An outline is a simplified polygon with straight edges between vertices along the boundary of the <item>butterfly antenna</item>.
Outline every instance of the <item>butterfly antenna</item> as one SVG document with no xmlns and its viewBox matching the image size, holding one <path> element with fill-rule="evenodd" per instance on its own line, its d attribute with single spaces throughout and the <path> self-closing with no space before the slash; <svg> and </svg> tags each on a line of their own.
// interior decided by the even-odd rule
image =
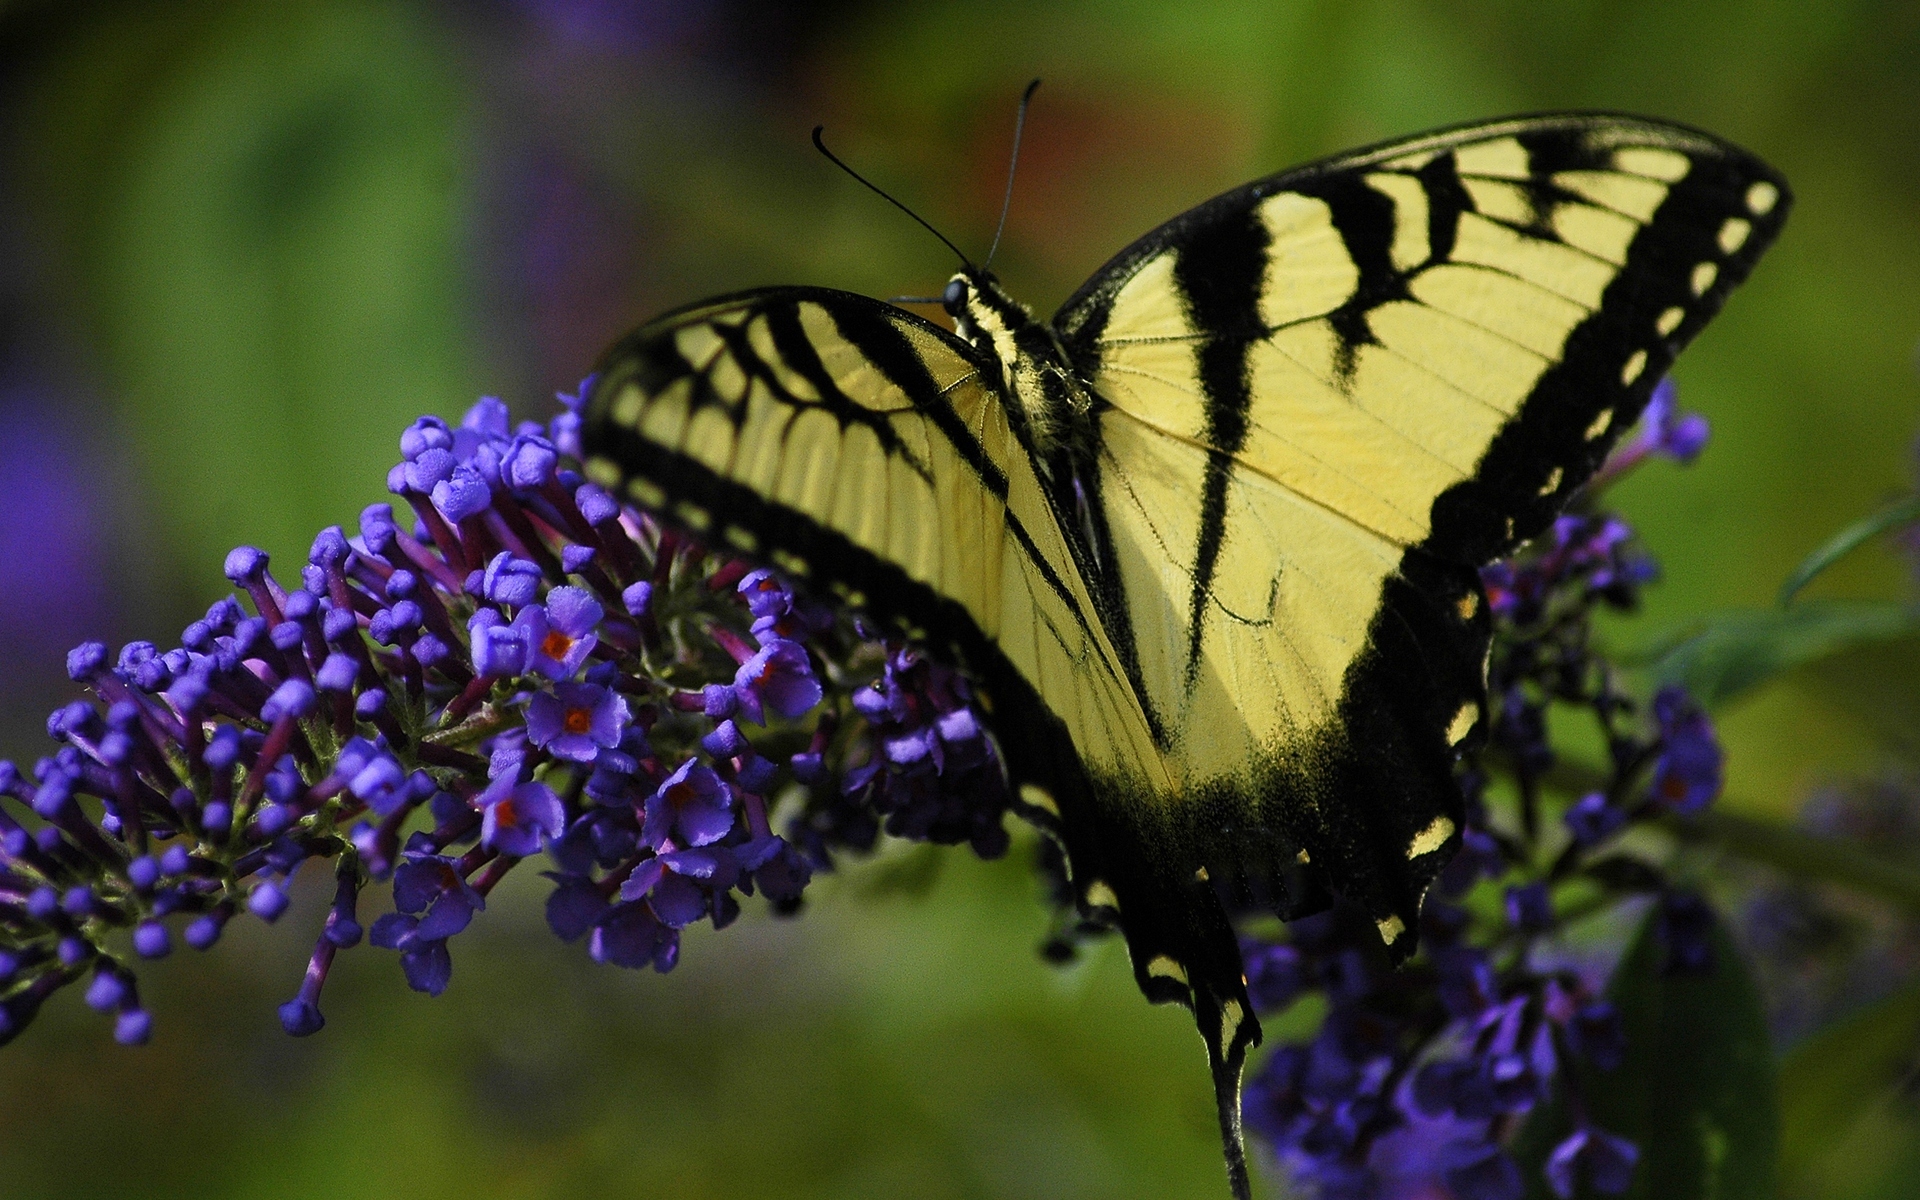
<svg viewBox="0 0 1920 1200">
<path fill-rule="evenodd" d="M 860 174 L 835 155 L 825 145 L 822 138 L 824 125 L 813 128 L 812 141 L 817 150 L 850 176 L 905 213 L 943 243 L 958 256 L 963 265 L 971 269 L 974 265 L 957 246 L 925 220 L 903 203 Z"/>
<path fill-rule="evenodd" d="M 1027 85 L 1019 106 L 1002 208 L 994 237 L 983 270 L 989 267 L 997 251 L 1010 208 L 1025 119 L 1031 100 L 1042 80 L 1036 78 Z"/>
</svg>

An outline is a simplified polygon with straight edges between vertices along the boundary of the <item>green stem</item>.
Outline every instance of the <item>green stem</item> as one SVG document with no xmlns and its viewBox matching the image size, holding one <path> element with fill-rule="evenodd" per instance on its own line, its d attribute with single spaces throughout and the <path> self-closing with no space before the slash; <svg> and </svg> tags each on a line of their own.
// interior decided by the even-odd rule
<svg viewBox="0 0 1920 1200">
<path fill-rule="evenodd" d="M 511 712 L 496 709 L 491 705 L 483 705 L 481 709 L 456 726 L 426 732 L 420 740 L 444 748 L 458 748 L 473 745 L 513 723 L 515 718 Z"/>
</svg>

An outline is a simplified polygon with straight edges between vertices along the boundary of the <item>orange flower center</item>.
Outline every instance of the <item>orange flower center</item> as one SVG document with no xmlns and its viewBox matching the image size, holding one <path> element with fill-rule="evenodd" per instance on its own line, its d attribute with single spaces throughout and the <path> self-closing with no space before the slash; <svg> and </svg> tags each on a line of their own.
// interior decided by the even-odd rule
<svg viewBox="0 0 1920 1200">
<path fill-rule="evenodd" d="M 574 639 L 563 632 L 553 629 L 547 634 L 542 643 L 541 649 L 546 656 L 557 660 L 564 659 L 574 643 Z"/>
<path fill-rule="evenodd" d="M 581 734 L 589 732 L 592 726 L 592 713 L 590 709 L 579 707 L 570 707 L 565 711 L 564 726 L 568 732 L 574 734 Z"/>
</svg>

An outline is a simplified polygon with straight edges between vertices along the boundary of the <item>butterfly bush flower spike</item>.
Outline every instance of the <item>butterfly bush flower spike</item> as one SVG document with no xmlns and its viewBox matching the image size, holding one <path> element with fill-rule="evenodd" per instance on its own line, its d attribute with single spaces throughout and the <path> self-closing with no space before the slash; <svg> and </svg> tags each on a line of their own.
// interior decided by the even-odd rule
<svg viewBox="0 0 1920 1200">
<path fill-rule="evenodd" d="M 364 942 L 396 953 L 408 986 L 435 996 L 453 983 L 453 941 L 485 916 L 493 887 L 526 859 L 547 864 L 549 925 L 603 963 L 670 971 L 692 924 L 728 925 L 755 894 L 790 913 L 834 852 L 868 850 L 889 814 L 893 833 L 1004 849 L 1005 790 L 977 786 L 998 768 L 958 681 L 857 630 L 850 618 L 796 596 L 783 580 L 663 528 L 576 475 L 579 395 L 550 423 L 513 425 L 499 401 L 484 399 L 457 426 L 429 416 L 405 429 L 388 483 L 395 501 L 364 510 L 356 532 L 322 530 L 305 563 L 284 580 L 264 552 L 244 546 L 227 557 L 225 573 L 237 590 L 187 627 L 177 647 L 81 645 L 68 657 L 69 673 L 90 697 L 61 707 L 48 722 L 58 750 L 28 771 L 0 762 L 0 1042 L 19 1034 L 53 993 L 76 984 L 122 1042 L 143 1043 L 154 1029 L 135 982 L 138 962 L 213 946 L 234 917 L 311 922 L 320 930 L 304 978 L 279 1013 L 287 1032 L 303 1037 L 323 1029 L 322 990 L 337 954 Z M 913 717 L 868 717 L 854 699 L 876 683 L 906 689 Z M 309 914 L 299 877 L 311 859 L 333 864 L 334 902 Z M 368 887 L 387 891 L 393 908 L 364 929 L 357 914 Z M 852 754 L 873 767 L 864 790 L 841 787 Z M 888 757 L 890 745 L 916 736 L 922 752 Z M 785 832 L 773 824 L 783 796 L 793 809 Z M 757 742 L 777 730 L 785 748 L 769 754 Z"/>
</svg>

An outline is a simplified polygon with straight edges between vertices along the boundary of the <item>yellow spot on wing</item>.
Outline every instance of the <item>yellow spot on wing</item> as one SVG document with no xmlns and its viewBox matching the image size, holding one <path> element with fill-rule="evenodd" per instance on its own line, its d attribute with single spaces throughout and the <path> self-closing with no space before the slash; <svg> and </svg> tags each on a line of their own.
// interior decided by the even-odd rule
<svg viewBox="0 0 1920 1200">
<path fill-rule="evenodd" d="M 1633 383 L 1638 377 L 1644 368 L 1648 356 L 1644 349 L 1634 351 L 1623 367 L 1621 378 L 1623 385 Z"/>
<path fill-rule="evenodd" d="M 1169 956 L 1161 955 L 1154 958 L 1148 963 L 1147 970 L 1149 976 L 1172 979 L 1184 985 L 1189 983 L 1188 975 L 1183 965 Z"/>
<path fill-rule="evenodd" d="M 709 374 L 709 381 L 715 392 L 730 405 L 736 405 L 743 399 L 748 379 L 732 355 L 722 355 L 714 363 Z"/>
<path fill-rule="evenodd" d="M 1472 620 L 1478 611 L 1479 597 L 1477 593 L 1470 592 L 1456 600 L 1456 609 L 1460 617 L 1464 621 Z"/>
<path fill-rule="evenodd" d="M 666 492 L 653 481 L 636 476 L 627 481 L 627 492 L 641 508 L 659 510 L 666 502 Z"/>
<path fill-rule="evenodd" d="M 1244 1019 L 1244 1011 L 1236 1000 L 1229 999 L 1222 1002 L 1221 1009 L 1221 1023 L 1219 1043 L 1220 1052 L 1224 1056 L 1231 1046 Z"/>
<path fill-rule="evenodd" d="M 1711 286 L 1717 277 L 1717 264 L 1710 262 L 1702 262 L 1694 268 L 1690 282 L 1693 292 L 1696 296 L 1704 295 Z"/>
<path fill-rule="evenodd" d="M 1554 173 L 1551 180 L 1554 184 L 1595 204 L 1633 218 L 1642 223 L 1649 221 L 1670 190 L 1664 183 L 1638 176 L 1602 171 L 1573 170 Z"/>
<path fill-rule="evenodd" d="M 1500 264 L 1493 272 L 1468 263 L 1445 263 L 1416 275 L 1408 287 L 1416 300 L 1506 340 L 1551 362 L 1559 358 L 1569 332 L 1592 310 L 1520 279 L 1504 277 L 1506 263 L 1490 235 L 1485 256 Z M 1470 215 L 1463 216 L 1461 225 L 1491 226 L 1485 219 Z M 1527 387 L 1539 376 L 1524 378 Z"/>
<path fill-rule="evenodd" d="M 1395 915 L 1376 922 L 1377 927 L 1384 942 L 1389 946 L 1396 942 L 1405 932 L 1405 925 L 1399 916 Z"/>
<path fill-rule="evenodd" d="M 606 457 L 596 455 L 587 459 L 583 465 L 584 473 L 589 480 L 602 487 L 611 490 L 617 489 L 622 473 L 618 465 Z"/>
<path fill-rule="evenodd" d="M 1601 436 L 1610 428 L 1614 415 L 1613 410 L 1609 408 L 1601 411 L 1585 432 L 1585 439 L 1591 441 Z"/>
<path fill-rule="evenodd" d="M 1563 475 L 1562 467 L 1555 466 L 1551 471 L 1537 494 L 1543 497 L 1552 494 L 1560 485 Z"/>
<path fill-rule="evenodd" d="M 674 516 L 687 527 L 697 532 L 704 532 L 711 523 L 711 515 L 706 509 L 689 501 L 682 501 L 674 506 Z"/>
<path fill-rule="evenodd" d="M 1566 203 L 1555 207 L 1552 214 L 1554 232 L 1566 243 L 1615 265 L 1624 265 L 1628 247 L 1641 226 L 1630 218 L 1606 209 L 1584 204 Z"/>
<path fill-rule="evenodd" d="M 1407 852 L 1407 858 L 1412 859 L 1433 852 L 1442 846 L 1455 830 L 1455 823 L 1449 818 L 1443 815 L 1436 817 L 1430 825 L 1411 840 Z"/>
<path fill-rule="evenodd" d="M 1731 254 L 1737 251 L 1744 243 L 1751 230 L 1751 223 L 1741 218 L 1729 218 L 1722 226 L 1717 236 L 1718 244 L 1724 253 Z"/>
<path fill-rule="evenodd" d="M 1684 318 L 1684 310 L 1677 306 L 1664 310 L 1656 320 L 1656 328 L 1663 337 L 1672 333 Z"/>
<path fill-rule="evenodd" d="M 1619 272 L 1614 265 L 1559 244 L 1523 235 L 1515 230 L 1474 213 L 1461 215 L 1452 256 L 1454 262 L 1474 264 L 1519 278 L 1539 290 L 1572 302 L 1580 309 L 1568 322 L 1568 327 L 1599 306 L 1606 288 Z M 1558 339 L 1545 345 L 1545 353 L 1559 350 Z M 1541 350 L 1542 345 L 1522 342 Z"/>
<path fill-rule="evenodd" d="M 1051 814 L 1057 819 L 1060 815 L 1057 804 L 1051 794 L 1041 787 L 1031 784 L 1023 784 L 1020 788 L 1020 798 L 1026 804 Z"/>
<path fill-rule="evenodd" d="M 612 407 L 611 417 L 615 424 L 625 427 L 633 427 L 638 424 L 647 399 L 646 394 L 637 387 L 630 386 L 622 389 Z"/>
<path fill-rule="evenodd" d="M 1757 215 L 1764 215 L 1771 211 L 1778 200 L 1779 194 L 1777 187 L 1769 182 L 1759 181 L 1750 186 L 1746 195 L 1746 202 L 1749 209 Z"/>
<path fill-rule="evenodd" d="M 1103 881 L 1097 880 L 1089 884 L 1084 893 L 1086 903 L 1091 907 L 1111 909 L 1117 913 L 1120 909 L 1120 904 L 1117 896 L 1109 884 Z"/>
<path fill-rule="evenodd" d="M 1461 175 L 1475 175 L 1524 180 L 1533 177 L 1528 153 L 1518 142 L 1510 138 L 1501 138 L 1491 141 L 1461 148 L 1455 152 L 1456 168 Z"/>
<path fill-rule="evenodd" d="M 1465 738 L 1472 729 L 1479 716 L 1478 705 L 1472 702 L 1466 702 L 1458 711 L 1450 724 L 1447 735 L 1449 745 L 1455 745 Z"/>
<path fill-rule="evenodd" d="M 1394 203 L 1393 222 L 1393 239 L 1390 249 L 1390 261 L 1400 271 L 1410 270 L 1424 263 L 1430 255 L 1428 236 L 1428 203 L 1426 190 L 1419 180 L 1408 175 L 1392 172 L 1378 172 L 1365 176 L 1367 184 L 1390 199 Z"/>
<path fill-rule="evenodd" d="M 724 348 L 724 341 L 709 325 L 702 323 L 685 326 L 674 333 L 675 345 L 683 358 L 696 370 L 704 370 Z"/>
<path fill-rule="evenodd" d="M 1672 183 L 1684 178 L 1691 166 L 1691 161 L 1686 155 L 1676 151 L 1650 147 L 1626 147 L 1615 152 L 1613 159 L 1616 169 L 1634 174 L 1646 176 Z"/>
<path fill-rule="evenodd" d="M 1466 177 L 1462 182 L 1473 202 L 1474 210 L 1485 216 L 1511 224 L 1525 226 L 1533 221 L 1534 208 L 1525 191 L 1515 183 Z"/>
</svg>

